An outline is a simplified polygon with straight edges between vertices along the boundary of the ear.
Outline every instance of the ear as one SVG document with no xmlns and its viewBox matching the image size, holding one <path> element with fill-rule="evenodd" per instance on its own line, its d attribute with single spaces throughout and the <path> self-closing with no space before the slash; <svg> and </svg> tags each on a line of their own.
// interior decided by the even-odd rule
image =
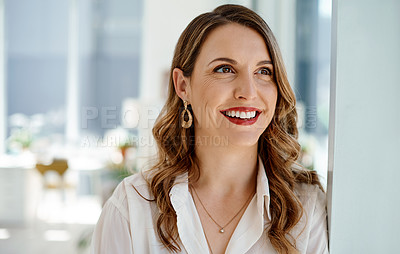
<svg viewBox="0 0 400 254">
<path fill-rule="evenodd" d="M 190 99 L 190 93 L 189 78 L 184 76 L 182 69 L 176 68 L 173 71 L 173 77 L 174 87 L 177 94 L 181 99 L 185 101 L 189 101 Z"/>
</svg>

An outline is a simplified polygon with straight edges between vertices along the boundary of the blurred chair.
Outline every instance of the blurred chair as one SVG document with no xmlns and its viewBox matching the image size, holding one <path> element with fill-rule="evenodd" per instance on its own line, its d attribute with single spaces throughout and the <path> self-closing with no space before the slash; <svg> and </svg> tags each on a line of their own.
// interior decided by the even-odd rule
<svg viewBox="0 0 400 254">
<path fill-rule="evenodd" d="M 36 168 L 40 173 L 43 177 L 43 187 L 47 189 L 65 188 L 64 175 L 68 168 L 68 163 L 66 159 L 54 159 L 52 163 L 48 165 L 39 163 L 36 164 Z M 55 181 L 51 179 L 48 179 L 47 174 L 52 171 L 57 172 L 60 178 L 59 181 Z"/>
<path fill-rule="evenodd" d="M 47 164 L 37 163 L 36 168 L 42 177 L 42 190 L 41 197 L 37 200 L 36 209 L 36 218 L 43 220 L 50 220 L 48 219 L 58 220 L 62 217 L 62 213 L 65 208 L 66 202 L 66 191 L 68 187 L 72 187 L 66 184 L 65 178 L 65 174 L 69 168 L 68 163 L 66 159 L 54 159 L 51 164 Z"/>
</svg>

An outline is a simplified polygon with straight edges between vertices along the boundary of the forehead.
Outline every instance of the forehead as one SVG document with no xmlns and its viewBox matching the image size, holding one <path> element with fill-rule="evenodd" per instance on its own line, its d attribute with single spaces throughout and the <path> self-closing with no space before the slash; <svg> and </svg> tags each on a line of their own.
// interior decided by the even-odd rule
<svg viewBox="0 0 400 254">
<path fill-rule="evenodd" d="M 226 57 L 231 58 L 239 62 L 249 62 L 254 61 L 258 62 L 264 60 L 271 60 L 268 49 L 263 37 L 255 30 L 236 23 L 230 23 L 216 28 L 209 34 L 202 45 L 198 59 L 198 61 L 205 61 L 214 59 L 218 57 Z"/>
</svg>

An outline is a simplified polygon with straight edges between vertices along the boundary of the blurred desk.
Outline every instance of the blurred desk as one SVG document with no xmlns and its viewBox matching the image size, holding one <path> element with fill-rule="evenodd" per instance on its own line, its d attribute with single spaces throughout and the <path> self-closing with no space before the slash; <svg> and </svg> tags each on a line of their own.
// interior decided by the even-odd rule
<svg viewBox="0 0 400 254">
<path fill-rule="evenodd" d="M 40 190 L 41 181 L 39 173 L 32 167 L 0 167 L 0 225 L 18 225 L 25 224 L 33 219 L 35 215 L 35 208 L 39 188 Z"/>
<path fill-rule="evenodd" d="M 66 157 L 69 167 L 65 174 L 66 187 L 61 194 L 55 190 L 47 190 L 43 189 L 43 178 L 37 169 L 35 168 L 36 160 L 32 154 L 27 153 L 26 155 L 0 155 L 0 227 L 11 225 L 22 225 L 34 222 L 38 219 L 51 218 L 56 218 L 51 211 L 47 197 L 61 196 L 56 200 L 61 200 L 60 206 L 68 207 L 80 206 L 80 200 L 89 199 L 97 199 L 99 206 L 106 201 L 120 180 L 115 178 L 114 171 L 108 169 L 104 159 L 107 157 L 93 156 L 90 154 L 72 154 Z M 81 214 L 76 216 L 83 218 L 85 217 Z M 43 215 L 42 211 L 45 211 L 45 216 L 38 216 Z M 69 210 L 65 209 L 65 213 L 69 213 Z"/>
<path fill-rule="evenodd" d="M 33 155 L 28 153 L 25 155 L 4 155 L 0 156 L 0 226 L 15 225 L 23 225 L 33 222 L 36 218 L 38 205 L 43 195 L 43 178 L 39 172 L 35 167 L 36 161 Z M 66 172 L 66 180 L 69 185 L 68 189 L 74 189 L 75 197 L 80 195 L 84 196 L 89 195 L 97 195 L 100 199 L 102 196 L 102 175 L 104 171 L 103 164 L 97 163 L 95 159 L 84 159 L 71 159 L 70 167 Z"/>
</svg>

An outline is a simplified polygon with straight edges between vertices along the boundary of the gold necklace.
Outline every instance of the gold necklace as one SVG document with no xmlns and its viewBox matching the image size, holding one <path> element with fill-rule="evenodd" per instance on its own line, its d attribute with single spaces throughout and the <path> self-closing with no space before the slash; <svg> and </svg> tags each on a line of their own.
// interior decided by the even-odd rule
<svg viewBox="0 0 400 254">
<path fill-rule="evenodd" d="M 253 192 L 251 194 L 244 204 L 236 214 L 223 226 L 220 225 L 211 215 L 205 207 L 198 195 L 198 194 L 195 188 L 191 185 L 189 185 L 190 189 L 191 189 L 194 191 L 195 195 L 199 201 L 201 205 L 207 214 L 214 223 L 219 227 L 219 231 L 220 233 L 224 233 L 225 231 L 224 229 L 237 217 L 246 206 L 254 195 Z"/>
</svg>

